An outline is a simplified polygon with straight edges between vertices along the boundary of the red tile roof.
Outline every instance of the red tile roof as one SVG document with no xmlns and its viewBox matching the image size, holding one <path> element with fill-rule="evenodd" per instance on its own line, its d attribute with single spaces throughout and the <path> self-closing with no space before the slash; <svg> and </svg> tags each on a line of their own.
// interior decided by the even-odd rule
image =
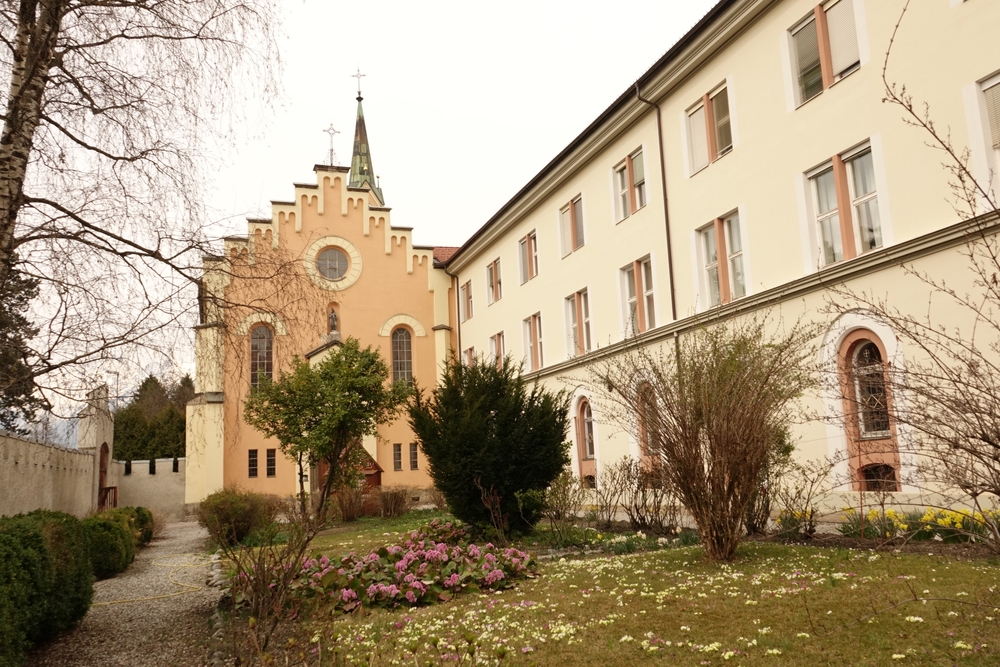
<svg viewBox="0 0 1000 667">
<path fill-rule="evenodd" d="M 444 246 L 438 246 L 433 248 L 433 256 L 435 261 L 442 263 L 446 263 L 459 249 L 458 247 Z"/>
</svg>

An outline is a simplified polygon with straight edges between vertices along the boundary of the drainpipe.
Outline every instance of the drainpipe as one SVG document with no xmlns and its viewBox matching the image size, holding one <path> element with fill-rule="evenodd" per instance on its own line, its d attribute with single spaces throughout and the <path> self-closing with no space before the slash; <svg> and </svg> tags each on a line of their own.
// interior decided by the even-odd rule
<svg viewBox="0 0 1000 667">
<path fill-rule="evenodd" d="M 671 234 L 670 229 L 665 161 L 663 145 L 661 110 L 659 105 L 642 97 L 640 91 L 638 82 L 635 82 L 635 89 L 637 100 L 655 108 L 658 141 L 664 221 L 666 233 L 666 242 L 668 270 L 670 285 L 670 294 L 671 316 L 672 321 L 677 321 L 677 311 Z"/>
</svg>

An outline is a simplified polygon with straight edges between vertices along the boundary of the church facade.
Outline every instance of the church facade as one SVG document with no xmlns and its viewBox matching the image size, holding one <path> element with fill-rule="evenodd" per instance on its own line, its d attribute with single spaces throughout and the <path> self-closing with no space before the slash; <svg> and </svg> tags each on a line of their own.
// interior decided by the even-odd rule
<svg viewBox="0 0 1000 667">
<path fill-rule="evenodd" d="M 247 236 L 226 238 L 223 255 L 205 257 L 200 322 L 196 329 L 196 398 L 188 405 L 186 503 L 196 503 L 217 489 L 235 487 L 284 496 L 298 492 L 298 465 L 282 455 L 278 445 L 245 423 L 242 413 L 244 400 L 262 376 L 276 379 L 295 356 L 315 362 L 342 339 L 355 336 L 363 346 L 374 345 L 392 369 L 393 379 L 414 380 L 433 387 L 452 344 L 450 281 L 441 262 L 454 249 L 413 246 L 410 228 L 394 226 L 374 172 L 360 94 L 351 167 L 316 165 L 314 184 L 295 184 L 292 200 L 272 203 L 271 218 L 249 220 Z M 425 487 L 430 483 L 423 457 L 404 418 L 382 428 L 377 437 L 367 438 L 363 444 L 383 485 Z"/>
<path fill-rule="evenodd" d="M 980 201 L 969 211 L 957 211 L 941 154 L 925 146 L 927 134 L 903 121 L 900 107 L 884 103 L 883 63 L 903 5 L 880 0 L 723 0 L 459 248 L 414 248 L 407 229 L 392 227 L 371 163 L 360 106 L 352 168 L 316 167 L 316 184 L 296 185 L 294 201 L 274 203 L 271 219 L 249 221 L 247 238 L 227 239 L 224 256 L 205 258 L 206 305 L 197 331 L 198 397 L 188 408 L 188 503 L 216 489 L 232 485 L 285 494 L 295 491 L 292 465 L 279 456 L 269 477 L 270 444 L 241 422 L 240 406 L 263 363 L 274 373 L 294 354 L 304 355 L 329 343 L 331 311 L 341 332 L 377 346 L 392 360 L 396 337 L 409 340 L 413 375 L 428 387 L 449 354 L 468 360 L 508 355 L 521 361 L 529 378 L 571 393 L 573 470 L 584 479 L 596 478 L 603 465 L 642 451 L 637 435 L 616 429 L 588 384 L 587 366 L 596 358 L 640 345 L 655 349 L 700 326 L 756 313 L 790 322 L 802 318 L 823 323 L 818 360 L 833 373 L 866 364 L 902 371 L 915 355 L 887 325 L 860 308 L 832 310 L 830 287 L 887 295 L 901 312 L 927 312 L 929 293 L 913 272 L 943 277 L 959 292 L 976 290 L 964 251 L 970 229 L 994 235 L 996 223 Z M 968 156 L 969 173 L 995 193 L 1000 169 L 1000 60 L 992 34 L 1000 19 L 1000 3 L 935 0 L 911 5 L 893 43 L 888 77 L 928 104 L 935 121 Z M 815 418 L 798 423 L 793 434 L 801 458 L 835 457 L 848 491 L 878 486 L 915 494 L 916 463 L 900 445 L 908 435 L 880 416 L 896 399 L 870 383 L 852 388 L 875 402 L 870 414 L 848 418 L 839 392 L 816 395 L 806 407 Z M 430 483 L 403 419 L 367 445 L 387 485 Z M 934 320 L 968 331 L 975 325 L 967 312 L 950 303 L 934 302 Z M 294 280 L 265 281 L 286 258 L 294 258 Z"/>
</svg>

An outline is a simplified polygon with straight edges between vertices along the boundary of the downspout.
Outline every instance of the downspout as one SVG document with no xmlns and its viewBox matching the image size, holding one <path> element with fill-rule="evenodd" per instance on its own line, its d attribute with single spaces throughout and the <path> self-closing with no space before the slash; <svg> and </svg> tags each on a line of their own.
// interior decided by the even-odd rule
<svg viewBox="0 0 1000 667">
<path fill-rule="evenodd" d="M 666 242 L 668 269 L 670 285 L 670 294 L 671 316 L 672 321 L 677 321 L 677 312 L 672 245 L 669 216 L 667 187 L 661 113 L 660 106 L 642 97 L 640 91 L 638 82 L 635 82 L 635 89 L 637 100 L 655 108 L 659 155 L 664 220 L 666 235 Z"/>
</svg>

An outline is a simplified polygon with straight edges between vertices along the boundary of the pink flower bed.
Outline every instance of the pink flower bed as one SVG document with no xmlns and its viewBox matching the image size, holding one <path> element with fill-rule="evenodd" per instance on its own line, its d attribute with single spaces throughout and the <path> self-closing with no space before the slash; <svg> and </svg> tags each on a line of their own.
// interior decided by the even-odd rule
<svg viewBox="0 0 1000 667">
<path fill-rule="evenodd" d="M 490 543 L 481 546 L 466 543 L 467 534 L 463 529 L 435 520 L 431 525 L 411 533 L 407 542 L 379 549 L 362 557 L 352 553 L 341 559 L 330 559 L 324 556 L 304 560 L 296 588 L 300 595 L 325 599 L 343 612 L 350 612 L 362 607 L 388 607 L 426 605 L 448 600 L 454 595 L 463 591 L 495 590 L 511 586 L 516 579 L 534 576 L 536 563 L 529 554 L 514 548 L 501 549 Z"/>
</svg>

